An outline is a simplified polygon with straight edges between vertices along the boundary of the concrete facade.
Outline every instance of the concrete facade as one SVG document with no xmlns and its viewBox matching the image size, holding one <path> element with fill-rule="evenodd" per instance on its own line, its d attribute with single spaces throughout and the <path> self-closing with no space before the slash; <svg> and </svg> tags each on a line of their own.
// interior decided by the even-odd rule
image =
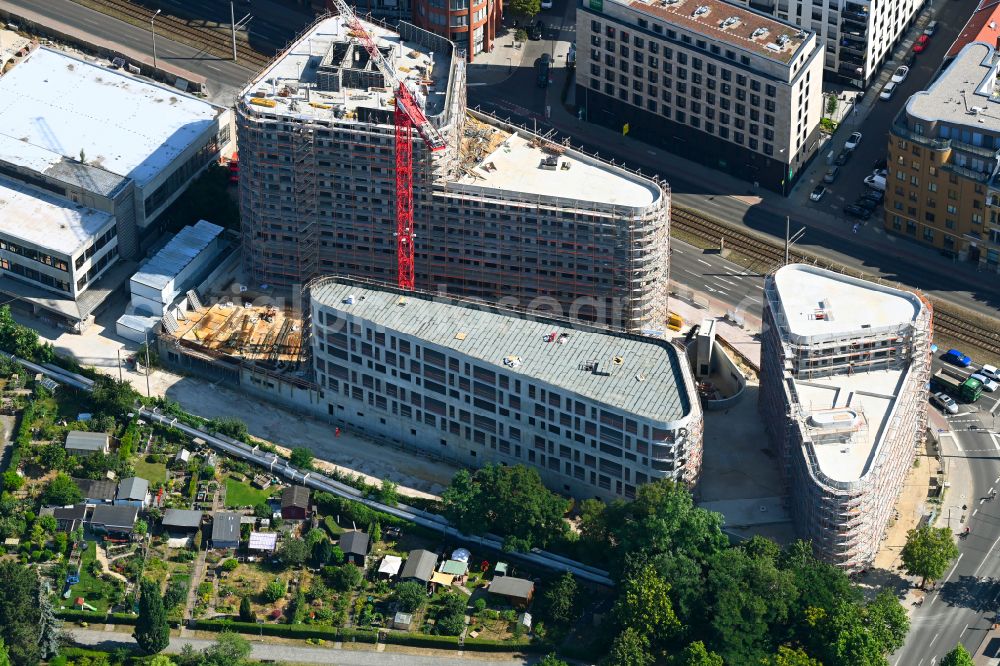
<svg viewBox="0 0 1000 666">
<path fill-rule="evenodd" d="M 801 538 L 811 540 L 818 556 L 850 571 L 872 565 L 908 471 L 927 427 L 927 386 L 930 368 L 930 304 L 921 296 L 804 265 L 787 265 L 765 279 L 759 408 L 777 453 L 790 493 L 795 528 Z"/>
<path fill-rule="evenodd" d="M 376 39 L 400 74 L 414 88 L 428 118 L 446 140 L 447 148 L 432 154 L 414 132 L 413 177 L 416 287 L 503 302 L 522 309 L 541 307 L 630 330 L 661 328 L 665 319 L 669 253 L 669 192 L 664 185 L 466 110 L 464 62 L 450 41 L 402 22 L 398 33 L 371 25 Z M 317 275 L 340 274 L 397 284 L 394 130 L 391 90 L 339 18 L 327 18 L 314 25 L 240 95 L 236 106 L 241 165 L 240 196 L 245 267 L 254 282 L 296 288 Z"/>
<path fill-rule="evenodd" d="M 887 231 L 938 249 L 962 260 L 977 264 L 981 271 L 1000 272 L 1000 89 L 997 84 L 998 60 L 996 50 L 989 44 L 974 42 L 965 46 L 927 90 L 913 95 L 890 127 L 884 225 Z"/>
<path fill-rule="evenodd" d="M 587 119 L 628 133 L 670 151 L 785 194 L 818 150 L 819 124 L 822 112 L 822 46 L 814 33 L 722 0 L 643 2 L 580 0 L 577 14 L 578 54 L 576 99 Z"/>
<path fill-rule="evenodd" d="M 354 282 L 322 277 L 308 287 L 313 366 L 325 413 L 336 422 L 377 439 L 395 440 L 464 465 L 479 466 L 490 462 L 531 464 L 553 490 L 576 497 L 633 498 L 638 485 L 666 477 L 694 486 L 700 472 L 702 414 L 688 362 L 669 342 L 656 338 L 617 333 L 560 320 L 533 317 L 530 321 L 513 311 Z"/>
</svg>

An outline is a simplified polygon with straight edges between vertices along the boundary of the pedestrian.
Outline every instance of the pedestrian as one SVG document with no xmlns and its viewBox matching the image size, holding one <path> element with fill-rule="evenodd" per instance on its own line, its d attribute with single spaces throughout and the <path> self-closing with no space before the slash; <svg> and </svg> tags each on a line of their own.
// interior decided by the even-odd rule
<svg viewBox="0 0 1000 666">
<path fill-rule="evenodd" d="M 341 433 L 341 429 L 339 427 L 335 427 L 335 437 L 339 437 Z"/>
<path fill-rule="evenodd" d="M 858 233 L 859 227 L 860 226 L 859 223 L 855 223 L 853 226 L 853 233 L 856 234 Z"/>
</svg>

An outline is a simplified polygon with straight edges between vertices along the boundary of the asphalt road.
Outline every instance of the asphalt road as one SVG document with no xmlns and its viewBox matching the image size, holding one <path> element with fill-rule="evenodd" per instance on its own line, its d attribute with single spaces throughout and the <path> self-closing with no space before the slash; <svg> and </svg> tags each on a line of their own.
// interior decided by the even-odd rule
<svg viewBox="0 0 1000 666">
<path fill-rule="evenodd" d="M 672 280 L 703 292 L 712 298 L 720 300 L 735 309 L 740 309 L 745 313 L 759 319 L 762 313 L 763 278 L 760 274 L 751 272 L 722 258 L 719 254 L 709 253 L 681 241 L 672 240 L 670 274 Z"/>
<path fill-rule="evenodd" d="M 905 646 L 889 660 L 893 666 L 936 666 L 940 658 L 960 642 L 974 655 L 1000 609 L 1000 560 L 997 549 L 1000 539 L 1000 499 L 989 500 L 990 489 L 1000 490 L 1000 437 L 997 432 L 997 414 L 1000 410 L 1000 394 L 985 393 L 974 406 L 960 404 L 960 414 L 946 416 L 954 436 L 944 438 L 943 463 L 948 470 L 957 465 L 968 465 L 972 475 L 972 487 L 949 489 L 941 510 L 948 518 L 953 531 L 960 533 L 968 526 L 972 532 L 959 540 L 960 557 L 920 607 L 914 609 L 910 630 Z M 941 362 L 935 359 L 934 370 L 941 368 Z"/>
<path fill-rule="evenodd" d="M 432 656 L 410 652 L 376 651 L 370 648 L 362 649 L 336 649 L 332 647 L 308 647 L 285 643 L 275 644 L 252 641 L 251 659 L 287 663 L 332 664 L 339 666 L 373 666 L 392 665 L 407 666 L 411 664 L 421 666 L 433 666 L 437 664 L 449 664 L 457 666 L 520 666 L 531 662 L 527 659 L 512 659 L 497 655 L 487 655 L 471 657 L 464 657 L 457 654 L 453 656 L 439 651 Z M 135 642 L 130 634 L 122 632 L 110 632 L 72 627 L 70 631 L 72 644 L 101 649 L 109 652 L 119 647 L 133 647 Z M 213 640 L 198 638 L 184 638 L 172 636 L 165 653 L 178 654 L 186 643 L 198 650 L 202 650 L 213 644 Z"/>
</svg>

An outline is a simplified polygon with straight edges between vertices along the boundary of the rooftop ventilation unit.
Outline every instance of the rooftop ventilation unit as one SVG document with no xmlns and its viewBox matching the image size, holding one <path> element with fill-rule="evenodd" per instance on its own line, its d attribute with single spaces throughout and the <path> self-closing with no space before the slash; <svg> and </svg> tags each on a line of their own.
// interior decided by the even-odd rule
<svg viewBox="0 0 1000 666">
<path fill-rule="evenodd" d="M 694 10 L 692 16 L 697 17 L 703 16 L 708 14 L 710 10 L 709 6 L 701 5 Z"/>
<path fill-rule="evenodd" d="M 783 34 L 777 37 L 776 42 L 779 46 L 784 47 L 790 40 L 790 38 L 787 34 Z"/>
<path fill-rule="evenodd" d="M 751 39 L 759 39 L 764 37 L 769 34 L 769 30 L 765 27 L 759 27 L 753 31 L 751 35 Z"/>
<path fill-rule="evenodd" d="M 727 18 L 722 22 L 720 27 L 724 30 L 731 27 L 738 25 L 740 21 L 739 17 L 733 16 Z"/>
</svg>

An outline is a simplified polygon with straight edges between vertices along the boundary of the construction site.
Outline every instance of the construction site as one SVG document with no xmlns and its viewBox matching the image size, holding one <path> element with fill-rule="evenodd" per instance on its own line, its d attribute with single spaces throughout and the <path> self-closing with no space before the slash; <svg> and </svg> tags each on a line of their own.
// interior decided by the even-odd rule
<svg viewBox="0 0 1000 666">
<path fill-rule="evenodd" d="M 244 266 L 251 283 L 295 290 L 317 275 L 336 274 L 503 304 L 517 310 L 537 310 L 632 331 L 666 328 L 669 249 L 669 191 L 666 185 L 466 108 L 464 62 L 448 40 L 403 22 L 393 30 L 346 15 L 320 19 L 245 88 L 236 105 L 241 164 L 240 194 Z"/>
<path fill-rule="evenodd" d="M 270 363 L 277 368 L 296 368 L 301 359 L 302 349 L 302 321 L 296 314 L 270 306 L 256 306 L 250 303 L 224 302 L 186 312 L 184 319 L 178 320 L 178 329 L 170 335 L 182 346 L 245 361 Z"/>
<path fill-rule="evenodd" d="M 853 572 L 873 565 L 905 478 L 927 429 L 927 386 L 930 370 L 931 306 L 922 295 L 886 287 L 811 266 L 790 263 L 766 278 L 762 341 L 760 409 L 790 490 L 791 511 L 799 538 L 811 540 L 819 557 Z"/>
</svg>

